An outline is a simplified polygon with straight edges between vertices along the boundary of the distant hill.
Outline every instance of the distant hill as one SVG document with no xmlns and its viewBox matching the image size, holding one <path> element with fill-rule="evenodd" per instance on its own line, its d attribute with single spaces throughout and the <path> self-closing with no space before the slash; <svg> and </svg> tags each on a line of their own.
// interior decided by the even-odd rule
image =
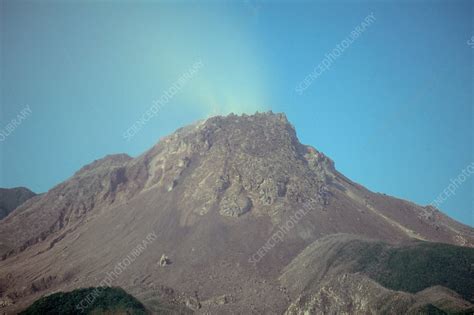
<svg viewBox="0 0 474 315">
<path fill-rule="evenodd" d="M 23 187 L 19 187 L 10 189 L 4 188 L 0 188 L 0 220 L 4 218 L 19 206 L 29 199 L 35 196 L 36 194 L 28 189 Z"/>
</svg>

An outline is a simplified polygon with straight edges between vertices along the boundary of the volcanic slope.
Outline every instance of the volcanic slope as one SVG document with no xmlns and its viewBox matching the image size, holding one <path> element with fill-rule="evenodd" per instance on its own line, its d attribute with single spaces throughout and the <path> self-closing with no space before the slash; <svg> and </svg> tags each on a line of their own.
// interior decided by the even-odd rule
<svg viewBox="0 0 474 315">
<path fill-rule="evenodd" d="M 147 152 L 135 158 L 123 154 L 107 156 L 84 167 L 71 177 L 48 192 L 19 207 L 0 223 L 0 295 L 6 312 L 18 311 L 46 293 L 96 286 L 152 232 L 156 237 L 113 282 L 149 305 L 156 299 L 184 305 L 199 312 L 264 313 L 283 313 L 293 301 L 280 279 L 283 269 L 313 242 L 328 235 L 342 233 L 383 241 L 390 245 L 414 241 L 431 241 L 469 247 L 474 245 L 473 229 L 451 219 L 438 210 L 370 191 L 348 179 L 337 171 L 332 160 L 314 148 L 300 143 L 293 127 L 283 114 L 264 113 L 253 115 L 214 117 L 180 129 L 161 140 Z M 268 249 L 268 239 L 284 227 L 285 231 L 282 241 Z M 169 258 L 169 264 L 161 267 L 160 260 L 164 254 Z M 262 256 L 262 247 L 267 248 Z"/>
</svg>

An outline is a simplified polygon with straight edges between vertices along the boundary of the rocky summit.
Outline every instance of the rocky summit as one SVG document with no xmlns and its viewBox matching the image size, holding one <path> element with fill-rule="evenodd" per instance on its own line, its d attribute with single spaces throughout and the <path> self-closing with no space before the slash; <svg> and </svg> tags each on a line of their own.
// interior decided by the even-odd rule
<svg viewBox="0 0 474 315">
<path fill-rule="evenodd" d="M 448 217 L 437 209 L 373 192 L 350 180 L 336 170 L 334 162 L 316 148 L 299 143 L 295 129 L 284 115 L 269 112 L 252 115 L 213 117 L 183 128 L 162 139 L 148 151 L 134 159 L 124 154 L 107 156 L 84 167 L 63 183 L 21 205 L 0 222 L 0 312 L 12 314 L 25 309 L 37 299 L 54 292 L 107 285 L 122 288 L 140 301 L 150 313 L 160 313 L 165 308 L 181 313 L 214 314 L 374 314 L 384 311 L 389 314 L 428 312 L 467 312 L 472 310 L 473 296 L 465 291 L 465 278 L 472 280 L 474 230 Z M 431 265 L 431 273 L 415 284 L 403 281 L 410 273 L 417 274 L 431 262 L 411 259 L 427 253 L 440 263 Z M 445 262 L 450 265 L 457 262 L 460 268 L 445 268 Z M 457 281 L 448 281 L 445 274 L 449 272 Z"/>
</svg>

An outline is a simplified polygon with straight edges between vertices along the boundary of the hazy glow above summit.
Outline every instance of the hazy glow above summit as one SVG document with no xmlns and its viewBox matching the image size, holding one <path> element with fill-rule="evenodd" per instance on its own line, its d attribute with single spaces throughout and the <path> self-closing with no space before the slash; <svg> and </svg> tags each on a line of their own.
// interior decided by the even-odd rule
<svg viewBox="0 0 474 315">
<path fill-rule="evenodd" d="M 265 72 L 265 60 L 260 54 L 253 36 L 247 28 L 233 18 L 220 14 L 213 14 L 207 10 L 193 10 L 184 8 L 177 14 L 170 14 L 164 9 L 157 17 L 164 29 L 173 29 L 173 36 L 159 30 L 155 35 L 157 39 L 156 46 L 158 57 L 155 61 L 154 67 L 160 76 L 163 86 L 169 85 L 178 78 L 197 61 L 203 61 L 203 66 L 177 95 L 181 102 L 194 108 L 199 107 L 204 116 L 248 113 L 267 110 L 267 80 Z M 213 30 L 212 34 L 202 30 Z M 194 23 L 199 20 L 199 27 Z M 219 46 L 210 44 L 218 42 Z"/>
</svg>

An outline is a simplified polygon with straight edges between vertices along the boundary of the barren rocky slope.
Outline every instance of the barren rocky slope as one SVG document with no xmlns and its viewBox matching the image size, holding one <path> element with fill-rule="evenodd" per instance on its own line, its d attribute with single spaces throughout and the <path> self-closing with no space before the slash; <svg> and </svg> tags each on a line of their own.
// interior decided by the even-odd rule
<svg viewBox="0 0 474 315">
<path fill-rule="evenodd" d="M 245 116 L 214 117 L 181 129 L 159 141 L 153 148 L 136 158 L 120 155 L 107 156 L 84 167 L 69 179 L 43 195 L 21 206 L 0 223 L 0 304 L 5 312 L 13 312 L 24 307 L 38 297 L 50 292 L 98 285 L 105 276 L 152 232 L 158 236 L 113 282 L 113 286 L 120 286 L 150 306 L 157 299 L 182 305 L 201 313 L 283 313 L 293 301 L 283 284 L 278 280 L 282 271 L 299 253 L 316 240 L 333 233 L 348 233 L 393 243 L 399 243 L 415 239 L 467 246 L 474 245 L 473 229 L 452 220 L 437 210 L 370 191 L 346 178 L 336 170 L 332 161 L 316 149 L 299 143 L 294 129 L 284 115 L 268 113 Z M 270 238 L 296 217 L 300 217 L 269 250 L 267 245 Z M 159 264 L 162 255 L 168 256 L 170 264 L 164 267 Z M 258 261 L 251 258 L 260 250 Z M 262 246 L 266 246 L 265 254 L 260 256 Z"/>
</svg>

